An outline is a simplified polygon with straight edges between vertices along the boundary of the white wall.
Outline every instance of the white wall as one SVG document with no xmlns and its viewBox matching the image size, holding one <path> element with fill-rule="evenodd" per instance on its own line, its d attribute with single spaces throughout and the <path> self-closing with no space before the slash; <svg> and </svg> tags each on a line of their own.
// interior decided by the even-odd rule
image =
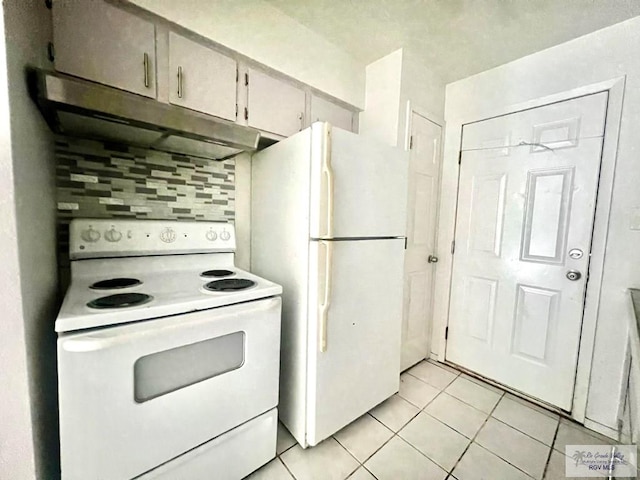
<svg viewBox="0 0 640 480">
<path fill-rule="evenodd" d="M 640 43 L 640 16 L 627 21 L 451 84 L 447 86 L 445 116 L 448 126 L 459 126 L 446 132 L 439 244 L 448 246 L 453 238 L 453 225 L 457 178 L 457 160 L 460 138 L 459 124 L 475 119 L 482 119 L 510 106 L 534 99 L 609 80 L 626 75 L 626 84 L 608 239 L 606 250 L 601 298 L 586 415 L 588 419 L 615 430 L 623 381 L 623 368 L 627 331 L 626 320 L 628 299 L 626 288 L 640 285 L 640 230 L 630 230 L 630 223 L 634 209 L 640 208 L 640 169 L 638 161 L 640 153 L 640 58 L 636 48 Z M 450 268 L 451 258 L 440 251 L 445 261 L 439 264 L 437 298 L 447 298 L 446 271 Z M 436 312 L 440 323 L 446 313 L 445 302 L 440 302 Z"/>
<path fill-rule="evenodd" d="M 359 108 L 364 107 L 364 65 L 333 44 L 262 0 L 128 0 L 134 4 L 265 65 Z"/>
<path fill-rule="evenodd" d="M 0 118 L 0 210 L 1 228 L 0 244 L 0 289 L 3 308 L 0 326 L 0 406 L 0 478 L 35 478 L 35 461 L 32 442 L 31 415 L 29 400 L 27 366 L 21 296 L 19 263 L 17 248 L 18 244 L 15 214 L 15 194 L 11 146 L 11 135 L 9 117 L 4 113 Z M 5 36 L 0 34 L 0 108 L 4 112 L 8 111 L 9 104 L 5 42 Z M 1 4 L 0 26 L 4 32 L 5 5 Z"/>
<path fill-rule="evenodd" d="M 409 49 L 405 49 L 404 54 L 402 73 L 402 83 L 400 103 L 401 111 L 398 129 L 398 145 L 404 145 L 406 138 L 407 120 L 408 108 L 436 123 L 444 126 L 445 84 L 443 80 L 433 73 L 423 59 L 419 52 Z"/>
<path fill-rule="evenodd" d="M 250 270 L 250 261 L 251 249 L 250 235 L 251 213 L 251 155 L 247 153 L 243 153 L 235 157 L 235 214 L 236 246 L 235 263 L 239 268 Z"/>
<path fill-rule="evenodd" d="M 2 220 L 0 285 L 3 297 L 3 313 L 0 325 L 0 338 L 2 355 L 0 401 L 2 416 L 0 434 L 1 478 L 56 478 L 58 467 L 56 364 L 54 322 L 58 305 L 56 253 L 55 176 L 52 136 L 27 92 L 25 69 L 26 65 L 50 67 L 46 57 L 46 46 L 50 36 L 49 12 L 43 2 L 27 2 L 12 0 L 3 2 L 4 34 L 1 55 L 6 54 L 6 69 L 1 69 L 0 103 L 6 113 L 2 117 L 2 172 L 0 176 L 2 199 L 0 216 Z M 28 379 L 29 398 L 25 398 L 25 383 Z"/>
<path fill-rule="evenodd" d="M 366 66 L 365 110 L 359 116 L 360 134 L 374 138 L 382 142 L 395 146 L 398 134 L 400 110 L 400 101 L 402 77 L 403 51 L 400 49 Z"/>
<path fill-rule="evenodd" d="M 439 124 L 443 124 L 444 117 L 445 83 L 432 72 L 422 60 L 420 54 L 409 49 L 400 49 L 370 64 L 366 68 L 365 110 L 360 114 L 360 133 L 380 139 L 391 145 L 397 145 L 404 149 L 407 135 L 407 107 Z"/>
</svg>

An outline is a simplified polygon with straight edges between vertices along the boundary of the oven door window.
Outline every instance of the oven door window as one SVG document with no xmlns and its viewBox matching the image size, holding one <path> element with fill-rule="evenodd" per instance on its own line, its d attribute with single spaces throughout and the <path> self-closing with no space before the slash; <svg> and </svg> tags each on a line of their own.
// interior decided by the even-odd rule
<svg viewBox="0 0 640 480">
<path fill-rule="evenodd" d="M 238 369 L 243 365 L 245 356 L 245 332 L 236 332 L 229 334 L 143 356 L 134 363 L 134 396 L 136 402 L 141 403 L 194 384 L 223 374 Z"/>
</svg>

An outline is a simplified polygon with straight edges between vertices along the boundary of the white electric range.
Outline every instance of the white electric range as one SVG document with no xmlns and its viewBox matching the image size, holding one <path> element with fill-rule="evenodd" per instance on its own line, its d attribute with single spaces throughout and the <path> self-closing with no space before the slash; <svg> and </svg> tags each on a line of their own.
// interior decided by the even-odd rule
<svg viewBox="0 0 640 480">
<path fill-rule="evenodd" d="M 58 335 L 58 364 L 60 411 L 61 464 L 63 479 L 107 478 L 112 479 L 153 478 L 240 479 L 275 456 L 280 344 L 281 286 L 234 267 L 235 233 L 232 224 L 211 222 L 181 222 L 146 220 L 102 220 L 74 219 L 70 226 L 71 282 L 55 324 Z"/>
</svg>

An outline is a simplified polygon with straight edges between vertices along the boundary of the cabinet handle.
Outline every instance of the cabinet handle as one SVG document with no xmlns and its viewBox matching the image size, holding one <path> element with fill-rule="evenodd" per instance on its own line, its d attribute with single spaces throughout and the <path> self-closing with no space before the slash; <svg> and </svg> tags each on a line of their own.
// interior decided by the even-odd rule
<svg viewBox="0 0 640 480">
<path fill-rule="evenodd" d="M 183 84 L 183 78 L 182 67 L 178 65 L 177 73 L 178 83 L 177 90 L 178 98 L 182 98 L 183 96 L 183 87 L 182 82 Z"/>
<path fill-rule="evenodd" d="M 149 77 L 149 57 L 147 53 L 145 51 L 143 59 L 144 71 L 144 84 L 146 88 L 149 88 L 150 84 Z"/>
<path fill-rule="evenodd" d="M 300 126 L 299 131 L 302 131 L 304 128 L 304 112 L 300 112 L 299 117 L 300 122 Z"/>
</svg>

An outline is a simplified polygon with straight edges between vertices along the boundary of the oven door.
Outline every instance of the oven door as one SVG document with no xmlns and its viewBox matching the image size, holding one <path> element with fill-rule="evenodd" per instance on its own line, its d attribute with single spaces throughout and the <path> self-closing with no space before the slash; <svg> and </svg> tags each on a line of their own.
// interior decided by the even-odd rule
<svg viewBox="0 0 640 480">
<path fill-rule="evenodd" d="M 241 304 L 63 336 L 58 339 L 61 456 L 62 479 L 131 479 L 277 406 L 278 390 L 281 299 L 276 297 Z"/>
</svg>

